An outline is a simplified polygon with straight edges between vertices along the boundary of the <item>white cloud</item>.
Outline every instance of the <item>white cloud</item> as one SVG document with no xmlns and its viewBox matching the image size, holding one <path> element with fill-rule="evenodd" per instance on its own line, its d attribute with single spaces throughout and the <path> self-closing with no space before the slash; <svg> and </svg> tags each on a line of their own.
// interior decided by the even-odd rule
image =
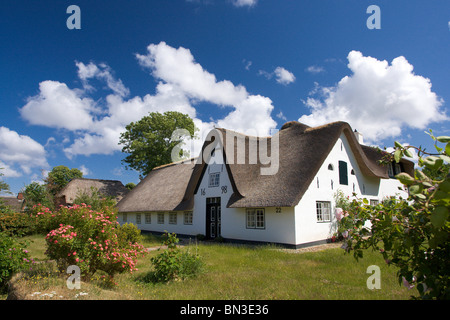
<svg viewBox="0 0 450 320">
<path fill-rule="evenodd" d="M 23 174 L 16 168 L 19 167 L 23 173 L 30 174 L 32 168 L 48 168 L 49 166 L 46 159 L 46 153 L 43 146 L 28 136 L 20 135 L 16 132 L 2 126 L 0 129 L 0 167 L 5 168 L 3 172 L 7 177 L 17 177 Z"/>
<path fill-rule="evenodd" d="M 429 79 L 414 74 L 412 65 L 402 56 L 395 58 L 390 65 L 387 61 L 380 61 L 374 58 L 363 56 L 361 52 L 351 51 L 348 55 L 348 66 L 353 74 L 342 78 L 336 86 L 327 88 L 315 86 L 314 92 L 321 94 L 319 98 L 308 97 L 305 103 L 311 110 L 311 114 L 300 117 L 299 121 L 313 126 L 340 120 L 349 122 L 351 126 L 364 134 L 365 141 L 374 142 L 390 137 L 399 136 L 404 128 L 425 129 L 430 123 L 449 119 L 440 108 L 444 102 L 431 89 L 431 83 Z"/>
<path fill-rule="evenodd" d="M 250 129 L 256 132 L 260 135 L 267 135 L 271 128 L 275 127 L 277 123 L 269 116 L 273 108 L 272 101 L 268 98 L 257 95 L 250 95 L 242 85 L 235 86 L 233 83 L 227 80 L 218 81 L 214 75 L 203 69 L 201 65 L 194 61 L 194 58 L 189 50 L 181 47 L 177 49 L 169 46 L 162 41 L 159 45 L 152 44 L 148 47 L 148 55 L 137 55 L 139 62 L 144 66 L 150 68 L 153 76 L 178 89 L 195 103 L 195 100 L 207 102 L 219 105 L 230 106 L 234 108 L 226 117 L 216 122 L 218 125 L 225 128 L 244 131 Z"/>
<path fill-rule="evenodd" d="M 257 0 L 232 0 L 233 5 L 237 7 L 242 7 L 246 6 L 251 7 L 255 6 L 257 4 Z"/>
<path fill-rule="evenodd" d="M 118 144 L 120 133 L 125 131 L 125 126 L 133 121 L 137 121 L 150 112 L 178 111 L 189 115 L 200 129 L 207 131 L 216 126 L 259 135 L 266 135 L 277 125 L 270 115 L 273 108 L 272 101 L 266 97 L 249 94 L 242 84 L 235 85 L 230 80 L 218 80 L 215 75 L 203 69 L 188 49 L 181 47 L 177 49 L 163 42 L 149 45 L 146 54 L 136 54 L 137 61 L 149 71 L 158 82 L 155 93 L 126 99 L 129 91 L 120 80 L 116 80 L 111 69 L 106 64 L 100 64 L 76 62 L 77 74 L 83 85 L 83 89 L 71 89 L 66 84 L 51 80 L 40 82 L 40 93 L 36 96 L 29 98 L 27 104 L 20 109 L 22 117 L 32 124 L 65 129 L 73 132 L 77 138 L 69 145 L 66 137 L 63 143 L 67 146 L 63 149 L 68 159 L 77 155 L 108 154 L 121 150 L 122 146 Z M 229 113 L 222 118 L 205 122 L 198 118 L 195 106 L 199 102 L 211 103 L 211 107 L 230 108 Z M 103 81 L 113 92 L 100 100 L 101 106 L 88 96 L 95 90 L 92 79 Z M 281 72 L 280 77 L 284 79 L 285 73 Z M 200 136 L 205 137 L 205 133 L 201 132 Z M 49 145 L 55 141 L 49 140 Z"/>
<path fill-rule="evenodd" d="M 76 66 L 78 67 L 78 75 L 82 82 L 85 89 L 91 90 L 94 88 L 88 84 L 88 79 L 95 78 L 106 81 L 108 88 L 112 90 L 116 94 L 122 97 L 126 97 L 129 93 L 129 89 L 125 87 L 120 79 L 115 79 L 109 66 L 105 64 L 101 64 L 97 65 L 91 62 L 87 65 L 81 62 L 76 62 Z"/>
<path fill-rule="evenodd" d="M 91 174 L 92 173 L 85 165 L 81 165 L 79 169 L 82 172 L 83 176 L 86 176 Z"/>
<path fill-rule="evenodd" d="M 22 117 L 31 124 L 59 128 L 64 128 L 70 130 L 75 130 L 88 129 L 92 127 L 93 121 L 91 113 L 96 110 L 93 100 L 89 98 L 82 97 L 82 91 L 68 88 L 66 84 L 56 81 L 47 80 L 40 83 L 39 86 L 40 94 L 29 98 L 27 103 L 19 111 Z"/>
<path fill-rule="evenodd" d="M 289 71 L 282 67 L 277 67 L 274 71 L 276 77 L 276 81 L 281 84 L 286 85 L 291 83 L 295 81 L 295 77 L 293 73 Z"/>
<path fill-rule="evenodd" d="M 285 115 L 284 115 L 282 111 L 281 111 L 275 116 L 278 118 L 282 120 L 287 121 L 287 119 Z"/>
<path fill-rule="evenodd" d="M 258 75 L 263 76 L 267 79 L 269 80 L 273 78 L 275 76 L 277 82 L 284 85 L 287 85 L 295 81 L 295 77 L 293 73 L 289 71 L 284 68 L 279 66 L 272 72 L 268 72 L 264 70 L 260 70 L 258 71 Z"/>
<path fill-rule="evenodd" d="M 235 86 L 229 80 L 217 81 L 215 75 L 204 70 L 201 65 L 195 62 L 190 50 L 182 47 L 176 49 L 163 42 L 157 45 L 153 44 L 149 45 L 147 55 L 143 55 L 137 54 L 136 56 L 141 65 L 150 68 L 154 77 L 161 79 L 166 82 L 178 87 L 191 98 L 198 99 L 220 105 L 233 105 L 246 98 L 248 94 L 245 88 L 241 85 Z"/>
<path fill-rule="evenodd" d="M 304 70 L 306 71 L 313 74 L 317 74 L 323 72 L 325 72 L 325 69 L 323 67 L 319 66 L 318 66 L 313 65 L 308 67 Z"/>
<path fill-rule="evenodd" d="M 7 164 L 0 161 L 0 173 L 4 175 L 2 176 L 9 177 L 20 177 L 22 174 L 17 171 L 13 169 L 8 165 Z"/>
</svg>

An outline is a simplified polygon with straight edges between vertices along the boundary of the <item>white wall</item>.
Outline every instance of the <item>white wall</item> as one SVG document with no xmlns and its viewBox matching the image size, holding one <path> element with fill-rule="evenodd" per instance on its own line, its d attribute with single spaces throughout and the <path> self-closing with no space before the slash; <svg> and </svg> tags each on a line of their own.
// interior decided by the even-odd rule
<svg viewBox="0 0 450 320">
<path fill-rule="evenodd" d="M 294 208 L 265 208 L 265 229 L 247 229 L 246 220 L 246 208 L 227 208 L 228 201 L 233 192 L 232 186 L 225 165 L 221 162 L 222 156 L 221 151 L 216 151 L 215 157 L 216 163 L 209 163 L 194 199 L 194 219 L 200 224 L 199 228 L 203 228 L 202 234 L 206 234 L 206 198 L 213 197 L 221 197 L 221 234 L 223 238 L 251 241 L 259 241 L 294 244 L 295 240 L 294 229 Z M 209 173 L 220 172 L 220 183 L 219 187 L 208 187 L 209 181 Z M 226 186 L 226 192 L 221 188 Z"/>
<path fill-rule="evenodd" d="M 342 133 L 332 150 L 322 165 L 310 186 L 299 203 L 295 208 L 296 226 L 295 225 L 296 243 L 298 244 L 324 240 L 331 237 L 336 230 L 337 226 L 337 222 L 335 216 L 335 205 L 333 196 L 339 189 L 343 191 L 346 196 L 351 196 L 354 191 L 358 197 L 381 201 L 385 196 L 401 194 L 404 197 L 408 195 L 397 188 L 402 185 L 395 179 L 382 179 L 363 176 L 344 133 Z M 331 222 L 317 222 L 316 201 L 331 201 Z M 341 185 L 339 182 L 339 161 L 344 161 L 347 163 L 348 176 L 348 185 Z M 327 167 L 332 164 L 334 170 L 330 171 Z M 353 168 L 355 175 L 350 174 Z"/>
<path fill-rule="evenodd" d="M 169 213 L 165 211 L 165 224 L 157 224 L 157 213 L 152 211 L 151 224 L 145 224 L 145 213 L 141 213 L 141 223 L 137 226 L 142 230 L 162 232 L 166 231 L 189 235 L 206 234 L 206 198 L 213 197 L 221 197 L 221 233 L 222 237 L 231 239 L 280 243 L 295 245 L 324 240 L 331 237 L 336 230 L 337 225 L 335 214 L 334 194 L 340 189 L 349 197 L 355 191 L 358 196 L 380 201 L 390 195 L 401 195 L 406 198 L 407 194 L 398 190 L 399 182 L 394 179 L 381 179 L 363 176 L 344 134 L 341 135 L 332 150 L 323 163 L 312 183 L 296 207 L 271 208 L 265 208 L 265 229 L 246 229 L 246 208 L 226 208 L 233 191 L 226 167 L 223 163 L 221 150 L 217 150 L 213 160 L 207 167 L 194 198 L 193 225 L 184 225 L 184 212 L 177 212 L 177 225 L 169 224 Z M 317 222 L 316 209 L 316 201 L 331 201 L 331 222 Z M 348 185 L 340 185 L 339 180 L 339 169 L 338 164 L 339 160 L 347 162 L 348 176 Z M 220 183 L 218 187 L 209 187 L 209 173 L 220 172 Z M 127 213 L 127 221 L 136 224 L 135 214 Z M 329 163 L 333 165 L 334 171 L 327 170 Z M 122 214 L 119 214 L 119 221 L 122 225 Z M 350 174 L 353 168 L 355 175 Z"/>
</svg>

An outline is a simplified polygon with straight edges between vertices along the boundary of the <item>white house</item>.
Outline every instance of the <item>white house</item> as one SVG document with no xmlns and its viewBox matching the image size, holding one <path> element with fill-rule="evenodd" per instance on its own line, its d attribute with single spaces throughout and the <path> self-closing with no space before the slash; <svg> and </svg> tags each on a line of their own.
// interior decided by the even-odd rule
<svg viewBox="0 0 450 320">
<path fill-rule="evenodd" d="M 180 235 L 194 236 L 201 234 L 208 238 L 220 237 L 232 241 L 259 242 L 280 244 L 291 247 L 300 247 L 324 242 L 331 237 L 336 230 L 334 195 L 340 188 L 347 196 L 355 193 L 374 202 L 392 195 L 408 196 L 398 188 L 401 184 L 392 177 L 400 171 L 412 173 L 415 164 L 402 158 L 401 163 L 382 166 L 377 162 L 384 156 L 374 148 L 363 145 L 360 134 L 353 131 L 346 122 L 336 122 L 314 128 L 294 121 L 286 123 L 275 136 L 263 138 L 253 137 L 223 129 L 216 129 L 210 132 L 203 146 L 202 152 L 198 158 L 155 168 L 130 192 L 118 203 L 119 223 L 132 222 L 142 230 L 154 232 L 174 232 Z"/>
</svg>

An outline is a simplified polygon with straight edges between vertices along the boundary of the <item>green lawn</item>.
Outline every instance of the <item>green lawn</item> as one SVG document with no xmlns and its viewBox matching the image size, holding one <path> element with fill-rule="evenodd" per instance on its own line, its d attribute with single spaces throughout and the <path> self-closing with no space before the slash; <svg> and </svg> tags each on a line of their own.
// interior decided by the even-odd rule
<svg viewBox="0 0 450 320">
<path fill-rule="evenodd" d="M 367 252 L 359 262 L 339 248 L 307 253 L 295 253 L 291 250 L 280 250 L 271 246 L 248 247 L 225 244 L 191 244 L 191 250 L 197 250 L 205 263 L 205 271 L 196 278 L 164 284 L 158 283 L 145 283 L 142 279 L 152 270 L 150 258 L 159 252 L 152 251 L 148 256 L 140 259 L 138 265 L 139 271 L 132 274 L 117 275 L 118 286 L 112 290 L 104 290 L 95 283 L 82 283 L 81 290 L 67 290 L 64 278 L 58 280 L 45 278 L 24 281 L 23 290 L 30 292 L 57 292 L 57 296 L 64 299 L 170 299 L 193 300 L 200 299 L 223 300 L 245 299 L 249 300 L 272 299 L 303 299 L 307 300 L 318 299 L 407 299 L 416 293 L 414 289 L 410 291 L 398 284 L 395 269 L 386 265 L 380 254 Z M 378 265 L 381 271 L 381 289 L 368 290 L 366 283 L 369 276 L 366 272 L 369 265 Z M 45 260 L 45 244 L 43 236 L 32 236 L 27 239 L 33 241 L 29 247 L 31 255 L 40 260 Z M 159 245 L 159 237 L 145 236 L 144 241 L 146 247 Z M 80 296 L 80 291 L 86 295 Z"/>
</svg>

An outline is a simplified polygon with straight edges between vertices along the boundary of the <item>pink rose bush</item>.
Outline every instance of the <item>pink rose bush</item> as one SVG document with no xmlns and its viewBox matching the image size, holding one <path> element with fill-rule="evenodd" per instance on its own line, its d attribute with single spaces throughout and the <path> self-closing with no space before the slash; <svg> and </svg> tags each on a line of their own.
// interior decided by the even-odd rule
<svg viewBox="0 0 450 320">
<path fill-rule="evenodd" d="M 121 236 L 121 227 L 117 221 L 117 213 L 109 208 L 102 211 L 92 211 L 90 207 L 83 204 L 70 207 L 62 207 L 56 212 L 52 212 L 46 208 L 38 207 L 34 208 L 36 219 L 42 219 L 42 227 L 57 226 L 48 232 L 46 238 L 47 249 L 46 253 L 51 259 L 55 259 L 61 271 L 65 271 L 69 265 L 77 265 L 80 269 L 84 278 L 87 279 L 98 270 L 106 272 L 112 279 L 115 274 L 126 272 L 132 272 L 136 270 L 137 258 L 145 255 L 146 251 L 142 245 L 125 241 L 126 237 Z"/>
</svg>

